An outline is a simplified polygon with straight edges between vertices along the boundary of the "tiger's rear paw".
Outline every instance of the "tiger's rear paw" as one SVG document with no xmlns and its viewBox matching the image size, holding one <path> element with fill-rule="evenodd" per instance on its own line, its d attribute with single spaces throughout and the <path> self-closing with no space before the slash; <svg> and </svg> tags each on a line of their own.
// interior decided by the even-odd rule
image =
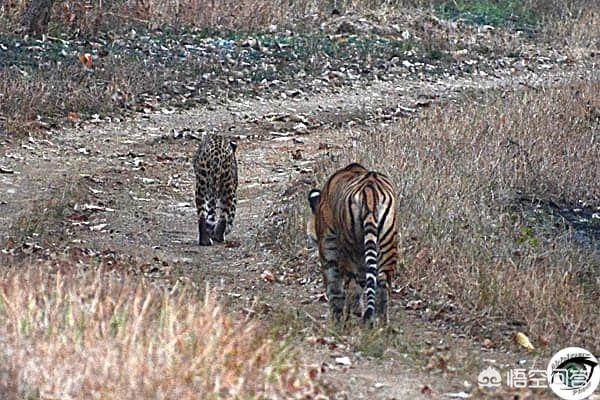
<svg viewBox="0 0 600 400">
<path fill-rule="evenodd" d="M 375 316 L 373 311 L 369 309 L 367 309 L 362 317 L 361 321 L 364 326 L 369 329 L 370 329 L 374 328 L 375 324 Z"/>
</svg>

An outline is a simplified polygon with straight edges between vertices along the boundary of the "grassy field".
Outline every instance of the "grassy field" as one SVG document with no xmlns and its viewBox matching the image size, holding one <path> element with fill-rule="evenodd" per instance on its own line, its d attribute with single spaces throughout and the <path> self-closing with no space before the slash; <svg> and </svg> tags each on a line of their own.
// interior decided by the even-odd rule
<svg viewBox="0 0 600 400">
<path fill-rule="evenodd" d="M 310 90 L 305 83 L 334 71 L 335 82 L 322 82 L 323 86 L 347 84 L 354 80 L 393 79 L 396 73 L 392 67 L 403 62 L 431 64 L 441 72 L 456 66 L 463 53 L 480 59 L 477 69 L 494 70 L 497 58 L 526 56 L 525 48 L 546 49 L 559 49 L 571 60 L 597 47 L 600 34 L 598 6 L 594 1 L 574 2 L 567 7 L 564 3 L 545 0 L 523 2 L 501 1 L 419 2 L 420 9 L 412 2 L 338 2 L 338 7 L 349 15 L 329 18 L 331 5 L 310 1 L 278 2 L 250 0 L 242 2 L 143 2 L 123 1 L 102 3 L 56 2 L 47 38 L 24 37 L 19 30 L 19 18 L 25 7 L 25 1 L 4 1 L 0 7 L 0 43 L 6 53 L 0 61 L 0 132 L 24 134 L 75 123 L 83 119 L 116 116 L 146 109 L 184 107 L 217 102 L 221 99 L 244 95 L 278 94 L 282 89 Z M 493 34 L 481 35 L 482 24 L 492 24 Z M 472 73 L 475 67 L 470 64 L 458 66 L 465 73 Z"/>
<path fill-rule="evenodd" d="M 318 382 L 319 370 L 301 367 L 285 341 L 271 339 L 266 330 L 257 323 L 242 319 L 237 321 L 223 311 L 208 289 L 204 298 L 177 287 L 161 290 L 130 276 L 124 279 L 118 275 L 119 263 L 103 263 L 91 258 L 73 256 L 48 262 L 23 263 L 1 271 L 0 296 L 0 375 L 0 390 L 4 399 L 105 398 L 136 399 L 140 398 L 193 399 L 200 397 L 208 399 L 273 398 L 315 396 L 323 391 Z"/>
<path fill-rule="evenodd" d="M 348 0 L 320 2 L 312 0 L 277 1 L 257 0 L 227 1 L 161 1 L 153 0 L 142 2 L 130 0 L 89 3 L 81 1 L 59 1 L 55 3 L 49 29 L 53 33 L 67 30 L 79 34 L 91 34 L 106 30 L 121 30 L 145 28 L 153 29 L 160 28 L 178 29 L 193 27 L 213 31 L 253 32 L 265 29 L 274 24 L 293 25 L 299 20 L 322 19 L 333 13 L 343 14 L 350 13 L 372 14 L 387 18 L 408 9 L 431 9 L 444 18 L 461 19 L 478 24 L 509 25 L 518 27 L 533 26 L 548 17 L 570 17 L 590 9 L 596 4 L 593 0 L 581 0 L 566 2 L 554 0 L 529 0 L 525 1 L 503 0 L 461 0 L 457 1 L 435 0 Z M 16 28 L 27 3 L 23 0 L 11 0 L 3 2 L 0 17 L 8 30 Z"/>
<path fill-rule="evenodd" d="M 404 254 L 398 284 L 405 292 L 426 303 L 437 320 L 455 322 L 470 333 L 496 339 L 522 329 L 538 342 L 560 347 L 576 342 L 599 349 L 598 321 L 588 318 L 594 312 L 600 292 L 600 283 L 596 272 L 600 266 L 599 251 L 600 230 L 597 216 L 600 193 L 597 166 L 599 153 L 600 105 L 595 95 L 600 89 L 598 80 L 589 81 L 573 81 L 563 86 L 518 92 L 486 93 L 476 107 L 470 102 L 433 108 L 417 118 L 406 119 L 392 127 L 347 132 L 356 137 L 356 144 L 336 162 L 324 162 L 317 182 L 323 182 L 334 169 L 354 160 L 391 175 L 401 195 L 399 205 L 401 244 Z M 288 209 L 287 220 L 279 234 L 286 237 L 289 249 L 296 249 L 305 242 L 303 231 L 307 209 L 303 192 Z M 584 225 L 579 224 L 581 217 L 575 213 L 586 211 Z"/>
</svg>

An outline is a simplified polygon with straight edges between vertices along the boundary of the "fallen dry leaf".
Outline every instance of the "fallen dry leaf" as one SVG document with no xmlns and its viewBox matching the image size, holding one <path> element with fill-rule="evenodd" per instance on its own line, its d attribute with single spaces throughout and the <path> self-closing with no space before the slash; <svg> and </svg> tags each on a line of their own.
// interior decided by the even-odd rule
<svg viewBox="0 0 600 400">
<path fill-rule="evenodd" d="M 420 392 L 425 395 L 430 396 L 428 395 L 432 395 L 433 392 L 430 386 L 426 385 L 425 385 L 421 388 Z"/>
<path fill-rule="evenodd" d="M 535 349 L 534 347 L 527 336 L 521 332 L 518 332 L 515 337 L 518 344 L 530 351 L 532 351 Z"/>
<path fill-rule="evenodd" d="M 70 216 L 69 217 L 70 220 L 79 222 L 86 221 L 88 220 L 88 216 L 84 214 L 75 213 Z"/>
<path fill-rule="evenodd" d="M 336 364 L 337 364 L 349 367 L 352 365 L 350 358 L 346 356 L 342 356 L 344 357 L 336 357 L 335 360 Z"/>
<path fill-rule="evenodd" d="M 67 116 L 67 119 L 72 122 L 76 122 L 81 120 L 79 119 L 81 119 L 79 114 L 75 112 L 69 112 Z"/>
<path fill-rule="evenodd" d="M 276 281 L 275 276 L 269 271 L 268 270 L 264 270 L 261 275 L 261 277 L 264 281 L 272 283 Z"/>
<path fill-rule="evenodd" d="M 241 246 L 241 244 L 239 241 L 235 241 L 231 240 L 230 242 L 229 240 L 225 242 L 224 247 L 227 248 L 236 248 Z"/>
<path fill-rule="evenodd" d="M 86 68 L 91 69 L 93 66 L 93 62 L 91 54 L 87 53 L 85 53 L 81 55 L 80 54 L 79 59 Z"/>
</svg>

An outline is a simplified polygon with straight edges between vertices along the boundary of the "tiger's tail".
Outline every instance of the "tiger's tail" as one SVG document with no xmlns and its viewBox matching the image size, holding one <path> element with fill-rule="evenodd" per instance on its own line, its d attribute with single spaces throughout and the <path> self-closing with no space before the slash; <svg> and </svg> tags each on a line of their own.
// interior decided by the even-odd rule
<svg viewBox="0 0 600 400">
<path fill-rule="evenodd" d="M 366 204 L 366 212 L 363 221 L 364 243 L 364 259 L 366 267 L 366 283 L 365 287 L 366 301 L 366 307 L 362 319 L 364 323 L 372 323 L 375 313 L 376 296 L 378 272 L 379 249 L 378 236 L 378 224 L 376 206 L 376 199 L 374 191 L 368 191 L 365 196 Z"/>
</svg>

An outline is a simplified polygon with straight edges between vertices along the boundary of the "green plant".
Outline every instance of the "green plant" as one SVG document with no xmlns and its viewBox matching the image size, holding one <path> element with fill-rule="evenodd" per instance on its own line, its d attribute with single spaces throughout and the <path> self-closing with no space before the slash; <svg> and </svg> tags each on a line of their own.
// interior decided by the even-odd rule
<svg viewBox="0 0 600 400">
<path fill-rule="evenodd" d="M 533 26 L 538 23 L 539 17 L 527 4 L 526 2 L 513 0 L 460 0 L 458 1 L 450 1 L 441 3 L 437 8 L 438 12 L 446 18 L 455 19 L 463 19 L 471 23 L 477 24 L 496 25 L 507 25 L 521 28 Z"/>
</svg>

